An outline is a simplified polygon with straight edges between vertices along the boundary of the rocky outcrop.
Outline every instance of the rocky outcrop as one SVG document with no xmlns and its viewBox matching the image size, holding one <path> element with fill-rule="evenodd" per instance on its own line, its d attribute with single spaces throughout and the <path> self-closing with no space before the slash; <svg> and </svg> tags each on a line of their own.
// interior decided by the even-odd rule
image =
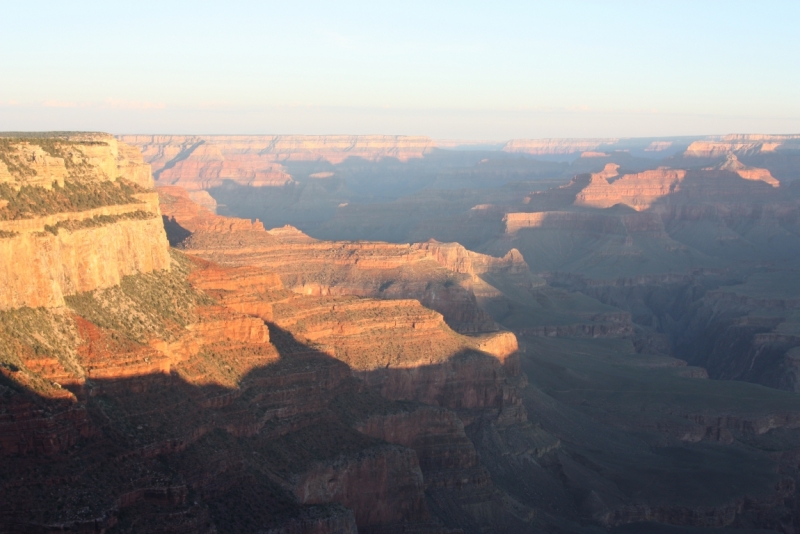
<svg viewBox="0 0 800 534">
<path fill-rule="evenodd" d="M 181 231 L 185 231 L 181 238 L 186 239 L 191 233 L 198 232 L 226 233 L 255 231 L 264 233 L 264 226 L 257 219 L 254 223 L 246 219 L 242 219 L 217 216 L 206 207 L 192 200 L 191 193 L 182 187 L 172 186 L 159 186 L 157 190 L 161 210 L 166 218 L 165 223 L 168 229 L 174 231 L 174 236 L 179 236 Z M 174 244 L 178 244 L 181 240 L 173 236 Z M 261 238 L 267 238 L 263 234 Z"/>
<path fill-rule="evenodd" d="M 46 139 L 30 138 L 4 140 L 4 158 L 15 163 L 12 179 L 6 181 L 4 206 L 0 210 L 0 310 L 27 306 L 55 307 L 64 305 L 64 296 L 117 285 L 124 276 L 169 268 L 169 258 L 156 195 L 144 191 L 153 183 L 147 166 L 135 150 L 111 137 L 98 134 Z M 58 204 L 65 195 L 73 206 L 64 211 Z M 85 190 L 87 195 L 94 191 L 98 196 L 88 199 L 76 193 Z"/>
<path fill-rule="evenodd" d="M 207 260 L 226 265 L 254 265 L 278 274 L 286 288 L 305 295 L 351 295 L 392 299 L 416 298 L 426 306 L 443 314 L 449 325 L 462 332 L 477 332 L 497 329 L 496 325 L 477 304 L 474 289 L 498 281 L 525 289 L 542 282 L 532 277 L 522 257 L 516 249 L 499 258 L 469 251 L 457 243 L 440 243 L 435 241 L 413 244 L 396 244 L 377 242 L 333 242 L 317 241 L 290 227 L 264 231 L 260 223 L 214 215 L 191 202 L 185 192 L 176 188 L 159 188 L 164 212 L 176 235 L 183 229 L 193 233 L 180 244 L 186 250 Z"/>
<path fill-rule="evenodd" d="M 618 204 L 623 204 L 631 207 L 638 211 L 649 209 L 655 201 L 680 189 L 680 185 L 686 175 L 686 171 L 661 168 L 636 174 L 618 176 L 618 164 L 607 164 L 603 172 L 591 175 L 591 182 L 576 196 L 575 205 L 596 208 L 608 208 Z"/>
<path fill-rule="evenodd" d="M 769 170 L 766 169 L 750 167 L 740 162 L 734 153 L 727 153 L 727 161 L 714 169 L 733 172 L 745 180 L 762 181 L 774 187 L 780 187 L 780 182 L 773 177 Z"/>
</svg>

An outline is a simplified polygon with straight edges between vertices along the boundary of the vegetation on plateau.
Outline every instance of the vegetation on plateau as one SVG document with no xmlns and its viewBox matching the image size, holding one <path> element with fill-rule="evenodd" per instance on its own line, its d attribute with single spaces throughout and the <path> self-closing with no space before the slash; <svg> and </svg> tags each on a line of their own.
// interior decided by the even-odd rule
<svg viewBox="0 0 800 534">
<path fill-rule="evenodd" d="M 136 211 L 117 215 L 101 215 L 93 217 L 89 219 L 61 221 L 54 225 L 45 225 L 45 230 L 57 236 L 60 229 L 64 229 L 70 231 L 103 226 L 126 220 L 145 220 L 155 218 L 156 214 L 140 210 Z"/>
<path fill-rule="evenodd" d="M 195 320 L 194 308 L 198 305 L 212 304 L 213 300 L 203 293 L 193 289 L 187 280 L 188 275 L 192 268 L 191 262 L 179 252 L 171 250 L 172 262 L 171 270 L 126 276 L 118 286 L 65 297 L 68 306 L 84 318 L 101 327 L 115 330 L 138 342 L 144 343 L 154 336 L 170 341 L 176 339 L 177 333 Z"/>
<path fill-rule="evenodd" d="M 0 209 L 0 220 L 14 220 L 31 218 L 59 213 L 84 211 L 105 206 L 130 204 L 142 202 L 133 195 L 146 191 L 140 186 L 119 178 L 116 182 L 105 181 L 93 182 L 65 181 L 64 188 L 54 184 L 51 190 L 33 186 L 22 186 L 18 191 L 9 184 L 0 184 L 0 199 L 9 203 Z"/>
</svg>

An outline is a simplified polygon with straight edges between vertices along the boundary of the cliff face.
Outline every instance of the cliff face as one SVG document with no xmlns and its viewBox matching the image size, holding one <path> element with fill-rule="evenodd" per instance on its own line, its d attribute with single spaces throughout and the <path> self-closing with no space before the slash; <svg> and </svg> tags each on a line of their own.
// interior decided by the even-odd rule
<svg viewBox="0 0 800 534">
<path fill-rule="evenodd" d="M 135 147 L 119 141 L 111 135 L 86 133 L 49 136 L 13 137 L 1 137 L 0 183 L 10 183 L 17 188 L 22 185 L 39 185 L 50 189 L 54 181 L 62 186 L 65 178 L 80 178 L 101 181 L 113 181 L 121 177 L 146 189 L 154 187 L 149 164 L 144 162 L 141 152 Z"/>
<path fill-rule="evenodd" d="M 392 299 L 415 298 L 430 308 L 443 314 L 449 325 L 460 331 L 469 332 L 496 330 L 496 325 L 477 304 L 473 288 L 486 286 L 484 279 L 498 278 L 524 288 L 535 284 L 520 253 L 511 250 L 502 259 L 468 251 L 462 245 L 431 242 L 407 245 L 376 242 L 328 242 L 314 240 L 294 229 L 284 228 L 267 231 L 257 222 L 216 216 L 192 203 L 184 192 L 175 188 L 160 188 L 164 212 L 170 221 L 174 220 L 176 234 L 182 229 L 194 233 L 181 243 L 186 250 L 208 260 L 227 265 L 256 265 L 278 274 L 286 287 L 298 293 L 309 295 L 351 295 Z"/>
<path fill-rule="evenodd" d="M 206 143 L 202 143 L 178 155 L 177 161 L 169 162 L 169 166 L 159 169 L 159 183 L 181 186 L 191 191 L 202 190 L 221 185 L 227 180 L 246 186 L 258 187 L 287 185 L 293 181 L 280 164 L 276 164 L 269 156 L 262 154 L 240 154 L 224 156 L 219 147 Z"/>
<path fill-rule="evenodd" d="M 575 205 L 597 208 L 606 208 L 619 204 L 624 204 L 640 211 L 650 208 L 654 201 L 677 191 L 686 174 L 684 170 L 661 169 L 630 175 L 618 176 L 619 165 L 608 164 L 602 173 L 592 174 L 590 182 L 577 196 L 575 200 Z"/>
<path fill-rule="evenodd" d="M 735 154 L 728 152 L 726 162 L 718 166 L 717 169 L 736 173 L 742 178 L 746 180 L 758 181 L 762 181 L 774 187 L 780 187 L 780 182 L 773 177 L 769 170 L 766 169 L 750 167 L 740 162 Z"/>
<path fill-rule="evenodd" d="M 119 284 L 123 276 L 168 268 L 168 255 L 163 227 L 156 211 L 153 217 L 129 220 L 122 219 L 101 226 L 71 231 L 59 230 L 58 236 L 47 232 L 23 232 L 11 238 L 0 239 L 0 310 L 25 306 L 36 307 L 63 307 L 65 296 Z"/>
<path fill-rule="evenodd" d="M 795 149 L 800 145 L 800 136 L 790 135 L 737 134 L 733 134 L 695 141 L 687 148 L 685 155 L 690 157 L 711 158 L 725 156 L 730 153 L 773 152 L 784 148 Z"/>
<path fill-rule="evenodd" d="M 283 290 L 280 281 L 271 278 L 258 268 L 221 268 L 206 263 L 191 276 L 192 283 L 208 292 L 230 308 L 271 322 L 332 357 L 347 364 L 354 374 L 380 390 L 386 398 L 418 401 L 458 409 L 486 408 L 501 409 L 508 403 L 514 404 L 508 380 L 520 374 L 516 353 L 518 348 L 515 336 L 507 331 L 476 337 L 466 337 L 453 332 L 445 323 L 441 315 L 424 307 L 414 300 L 384 300 L 339 296 L 306 296 Z"/>
<path fill-rule="evenodd" d="M 313 161 L 322 160 L 337 164 L 350 157 L 361 158 L 371 161 L 387 158 L 395 158 L 401 161 L 421 157 L 434 147 L 433 141 L 427 137 L 374 135 L 358 136 L 335 135 L 329 136 L 280 135 L 262 136 L 128 136 L 119 136 L 122 141 L 140 148 L 146 161 L 151 164 L 159 179 L 185 186 L 191 185 L 193 181 L 228 176 L 237 180 L 248 178 L 255 180 L 251 185 L 258 185 L 258 172 L 264 172 L 260 179 L 266 184 L 284 183 L 288 176 L 280 173 L 280 161 Z"/>
<path fill-rule="evenodd" d="M 195 532 L 213 531 L 213 524 L 243 532 L 252 523 L 271 532 L 332 532 L 353 531 L 390 532 L 400 523 L 430 534 L 447 532 L 440 520 L 430 512 L 425 489 L 446 483 L 464 485 L 460 477 L 467 472 L 481 480 L 482 498 L 491 502 L 494 489 L 479 465 L 456 414 L 440 408 L 431 416 L 413 417 L 410 425 L 391 418 L 381 427 L 392 436 L 362 428 L 366 421 L 374 428 L 378 412 L 401 413 L 406 409 L 378 396 L 351 375 L 359 372 L 342 361 L 371 370 L 375 354 L 389 357 L 396 365 L 443 364 L 458 350 L 469 350 L 491 364 L 470 371 L 482 388 L 505 389 L 519 368 L 500 365 L 516 350 L 516 341 L 510 333 L 474 341 L 450 331 L 439 315 L 410 300 L 393 302 L 305 296 L 286 291 L 278 277 L 255 267 L 226 268 L 174 253 L 172 270 L 127 276 L 121 285 L 67 298 L 67 311 L 25 310 L 0 313 L 3 358 L 0 411 L 0 455 L 22 455 L 22 461 L 4 464 L 0 496 L 15 516 L 0 529 L 79 528 L 82 523 L 140 531 L 162 531 L 165 524 Z M 469 394 L 470 382 L 446 376 L 436 384 L 451 392 L 437 402 L 463 408 L 455 399 Z M 439 435 L 442 426 L 450 439 L 433 448 L 424 437 Z M 504 407 L 502 396 L 488 405 L 471 401 L 466 408 Z M 447 459 L 452 454 L 467 452 L 463 463 Z M 36 480 L 22 492 L 16 482 Z M 34 508 L 40 511 L 22 517 L 19 511 Z M 416 394 L 402 398 L 426 399 L 428 395 Z M 424 453 L 422 468 L 418 454 L 411 444 Z M 451 362 L 449 374 L 461 367 Z M 167 521 L 159 510 L 170 510 Z"/>
<path fill-rule="evenodd" d="M 64 296 L 115 285 L 125 276 L 170 268 L 166 238 L 161 222 L 157 196 L 147 189 L 153 185 L 149 169 L 135 149 L 108 135 L 84 135 L 42 139 L 34 138 L 6 138 L 1 140 L 0 194 L 3 198 L 0 208 L 0 310 L 28 306 L 58 307 L 64 305 Z"/>
</svg>

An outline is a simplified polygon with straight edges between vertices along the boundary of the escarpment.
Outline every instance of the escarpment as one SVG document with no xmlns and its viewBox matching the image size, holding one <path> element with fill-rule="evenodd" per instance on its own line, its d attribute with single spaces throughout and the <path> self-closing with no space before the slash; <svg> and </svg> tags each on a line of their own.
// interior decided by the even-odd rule
<svg viewBox="0 0 800 534">
<path fill-rule="evenodd" d="M 10 309 L 26 306 L 58 307 L 64 305 L 64 296 L 115 285 L 126 275 L 169 269 L 166 239 L 161 223 L 157 196 L 152 190 L 152 179 L 149 169 L 136 150 L 107 135 L 86 134 L 45 138 L 0 138 L 0 179 L 0 309 Z"/>
<path fill-rule="evenodd" d="M 331 242 L 315 240 L 294 229 L 286 228 L 264 231 L 260 223 L 214 215 L 191 202 L 186 193 L 176 188 L 159 188 L 168 229 L 173 236 L 186 235 L 180 245 L 186 250 L 205 259 L 226 265 L 256 265 L 279 275 L 286 287 L 298 293 L 310 295 L 351 295 L 392 299 L 416 298 L 426 306 L 443 314 L 449 325 L 461 332 L 497 331 L 497 326 L 477 304 L 474 292 L 488 290 L 490 284 L 499 281 L 524 288 L 540 283 L 528 270 L 527 266 L 518 251 L 510 251 L 501 259 L 469 251 L 457 244 L 432 242 L 412 244 L 394 244 L 378 242 Z"/>
<path fill-rule="evenodd" d="M 733 153 L 764 152 L 773 152 L 777 150 L 796 148 L 800 141 L 800 137 L 795 135 L 735 134 L 694 141 L 686 150 L 685 156 L 705 158 L 723 156 Z"/>
<path fill-rule="evenodd" d="M 446 532 L 441 518 L 430 510 L 426 488 L 436 487 L 441 494 L 467 471 L 478 486 L 463 499 L 464 507 L 478 496 L 500 513 L 491 481 L 478 465 L 458 417 L 443 406 L 490 415 L 513 408 L 519 421 L 525 413 L 512 391 L 520 369 L 510 364 L 517 345 L 510 334 L 473 340 L 450 331 L 441 316 L 412 301 L 373 301 L 351 297 L 315 297 L 286 292 L 277 276 L 254 267 L 228 268 L 173 253 L 171 270 L 128 276 L 120 285 L 69 297 L 64 312 L 23 309 L 2 313 L 3 337 L 16 350 L 4 354 L 3 423 L 0 432 L 3 456 L 21 455 L 22 461 L 4 464 L 5 480 L 35 481 L 23 492 L 13 483 L 0 485 L 0 491 L 11 515 L 4 524 L 12 528 L 76 528 L 83 520 L 106 527 L 148 531 L 165 509 L 181 528 L 201 529 L 221 524 L 239 530 L 255 524 L 280 531 L 302 525 L 353 525 L 376 532 L 391 532 L 394 524 L 411 524 L 420 532 Z M 434 382 L 421 383 L 402 394 L 377 396 L 366 382 L 353 378 L 384 364 L 374 358 L 380 354 L 400 369 L 422 364 L 447 367 L 448 372 Z M 432 419 L 423 417 L 410 429 L 397 422 L 391 437 L 361 427 L 376 407 L 400 413 L 406 409 L 394 404 L 391 398 L 429 401 L 442 406 Z M 443 420 L 454 440 L 442 442 L 446 450 L 467 450 L 468 459 L 453 466 L 435 459 L 445 451 L 422 445 L 416 435 L 434 434 Z M 470 351 L 479 361 L 464 368 L 452 354 Z M 40 507 L 43 502 L 58 502 L 50 511 Z M 410 443 L 425 453 L 424 464 Z M 451 377 L 454 371 L 471 375 Z"/>
<path fill-rule="evenodd" d="M 189 190 L 204 189 L 220 184 L 224 179 L 256 187 L 291 184 L 292 179 L 281 166 L 281 162 L 294 161 L 325 161 L 336 164 L 348 158 L 360 158 L 371 161 L 387 158 L 395 158 L 401 161 L 421 157 L 432 150 L 434 143 L 430 138 L 419 136 L 393 136 L 377 135 L 355 136 L 337 135 L 325 136 L 283 135 L 253 136 L 161 136 L 128 135 L 119 137 L 121 141 L 139 148 L 147 162 L 152 165 L 159 182 L 168 185 L 179 185 Z"/>
<path fill-rule="evenodd" d="M 0 455 L 16 459 L 2 464 L 0 531 L 95 528 L 100 530 L 150 532 L 167 528 L 197 532 L 261 529 L 271 532 L 392 532 L 401 524 L 416 532 L 443 533 L 460 521 L 481 528 L 490 525 L 484 512 L 509 514 L 464 432 L 463 422 L 479 417 L 504 418 L 511 425 L 526 421 L 517 389 L 522 382 L 515 336 L 507 332 L 468 337 L 450 330 L 441 315 L 412 300 L 378 300 L 353 296 L 303 294 L 288 290 L 281 274 L 256 265 L 223 266 L 167 249 L 161 228 L 154 231 L 169 268 L 144 269 L 101 284 L 77 286 L 50 308 L 19 307 L 0 312 L 0 411 Z M 124 203 L 88 208 L 120 211 L 66 216 L 61 212 L 43 215 L 53 237 L 158 217 L 158 204 L 133 217 Z M 198 234 L 252 235 L 296 245 L 317 243 L 288 228 L 271 235 L 248 221 L 225 221 L 190 209 L 178 217 Z M 383 412 L 421 414 L 410 427 L 391 417 L 385 422 L 396 429 L 388 435 L 362 425 L 375 424 L 376 408 Z M 482 263 L 451 265 L 452 271 L 429 259 L 436 269 L 469 277 L 486 270 Z M 523 264 L 513 254 L 499 261 L 498 269 L 516 273 Z M 370 269 L 392 269 L 393 253 L 371 258 Z M 96 246 L 85 251 L 85 262 L 103 262 L 106 251 Z M 434 447 L 426 436 L 438 436 L 442 426 L 447 438 Z M 129 186 L 120 180 L 119 190 L 126 194 L 147 195 Z M 404 254 L 431 254 L 406 247 Z M 448 501 L 448 515 L 436 507 Z M 414 367 L 429 369 L 415 377 Z"/>
<path fill-rule="evenodd" d="M 684 170 L 661 169 L 630 175 L 618 176 L 619 165 L 608 164 L 603 172 L 592 174 L 590 182 L 576 197 L 575 205 L 599 208 L 607 208 L 620 203 L 631 207 L 638 211 L 643 211 L 650 207 L 654 201 L 678 190 L 686 174 Z"/>
<path fill-rule="evenodd" d="M 11 304 L 0 315 L 0 532 L 217 532 L 422 534 L 635 531 L 655 522 L 687 529 L 712 527 L 791 532 L 798 523 L 798 438 L 800 431 L 798 294 L 795 276 L 798 212 L 794 185 L 743 149 L 681 167 L 691 139 L 587 140 L 529 144 L 554 159 L 575 154 L 573 163 L 551 161 L 541 168 L 530 156 L 428 152 L 428 140 L 390 137 L 261 137 L 146 136 L 140 140 L 160 172 L 157 198 L 135 169 L 147 168 L 129 146 L 100 134 L 15 139 L 1 160 L 0 248 L 18 239 L 7 254 L 25 256 L 25 270 L 3 262 L 17 288 L 4 293 Z M 389 168 L 400 187 L 424 170 L 442 189 L 409 197 L 394 207 L 409 219 L 446 203 L 444 215 L 415 226 L 420 242 L 323 241 L 288 225 L 269 230 L 258 220 L 226 217 L 225 187 L 307 194 L 297 183 L 342 194 L 345 167 L 364 185 Z M 467 247 L 427 232 L 450 226 L 451 236 L 477 231 Z M 355 202 L 350 214 L 379 217 L 387 204 Z M 32 305 L 50 282 L 61 292 L 39 308 Z M 114 167 L 99 156 L 116 151 Z M 162 263 L 147 259 L 145 241 Z"/>
</svg>

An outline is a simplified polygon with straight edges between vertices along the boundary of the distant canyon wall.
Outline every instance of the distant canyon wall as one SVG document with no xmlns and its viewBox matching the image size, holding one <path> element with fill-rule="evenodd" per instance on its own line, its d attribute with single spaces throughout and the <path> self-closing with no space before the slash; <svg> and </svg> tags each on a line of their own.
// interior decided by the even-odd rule
<svg viewBox="0 0 800 534">
<path fill-rule="evenodd" d="M 777 150 L 800 148 L 800 135 L 734 134 L 721 136 L 666 138 L 563 138 L 513 139 L 502 145 L 502 151 L 543 156 L 580 154 L 584 157 L 593 157 L 606 156 L 606 152 L 621 151 L 639 151 L 661 157 L 672 153 L 682 153 L 686 156 L 708 158 L 720 157 L 733 153 L 773 152 Z"/>
<path fill-rule="evenodd" d="M 426 136 L 369 135 L 358 136 L 344 135 L 315 136 L 303 135 L 213 136 L 187 136 L 123 135 L 118 139 L 140 148 L 146 161 L 151 164 L 160 183 L 167 185 L 179 185 L 189 190 L 204 189 L 220 185 L 226 180 L 249 186 L 282 186 L 292 182 L 292 178 L 280 164 L 289 161 L 326 161 L 336 165 L 351 157 L 374 161 L 386 158 L 394 158 L 401 161 L 422 157 L 434 148 L 434 142 Z"/>
</svg>

